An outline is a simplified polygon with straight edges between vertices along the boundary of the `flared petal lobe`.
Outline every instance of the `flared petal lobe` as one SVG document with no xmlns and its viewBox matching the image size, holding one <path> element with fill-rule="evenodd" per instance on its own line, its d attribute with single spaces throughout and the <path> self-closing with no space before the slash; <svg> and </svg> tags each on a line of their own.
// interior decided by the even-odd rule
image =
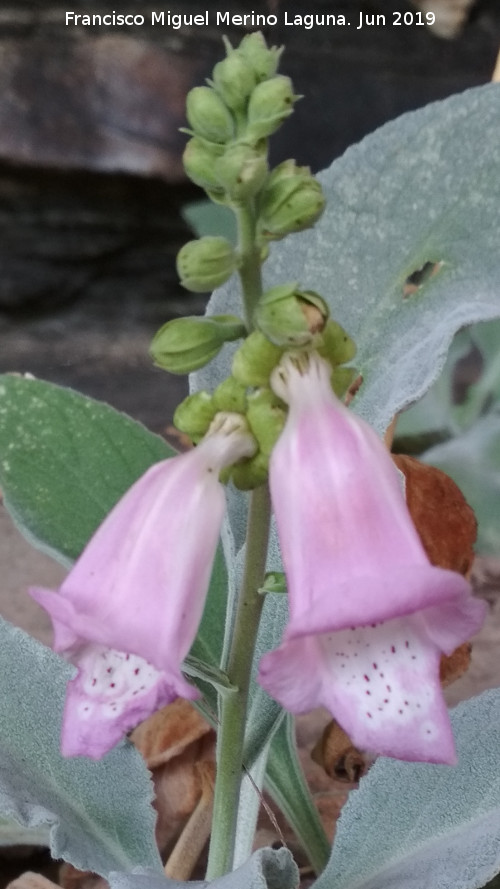
<svg viewBox="0 0 500 889">
<path fill-rule="evenodd" d="M 366 423 L 345 408 L 331 390 L 328 365 L 314 353 L 300 363 L 287 356 L 275 373 L 272 387 L 289 405 L 287 424 L 270 457 L 270 486 L 288 585 L 290 618 L 281 647 L 261 660 L 260 681 L 267 691 L 292 712 L 302 712 L 318 705 L 326 706 L 359 747 L 403 759 L 454 762 L 453 740 L 439 684 L 439 659 L 474 634 L 484 619 L 484 604 L 472 598 L 468 584 L 461 575 L 430 565 L 407 508 L 398 474 L 383 443 Z"/>
<path fill-rule="evenodd" d="M 63 719 L 61 738 L 61 753 L 66 757 L 82 755 L 95 759 L 100 758 L 120 741 L 123 736 L 152 713 L 169 703 L 177 696 L 163 674 L 139 657 L 90 643 L 81 649 L 73 659 L 78 669 L 77 676 L 68 683 Z"/>
<path fill-rule="evenodd" d="M 78 677 L 69 686 L 65 717 L 66 749 L 75 749 L 71 726 L 76 713 L 89 727 L 95 716 L 105 728 L 108 738 L 133 727 L 141 718 L 176 697 L 197 697 L 196 689 L 185 680 L 181 672 L 182 662 L 192 646 L 202 614 L 225 509 L 224 490 L 217 477 L 223 467 L 253 453 L 254 442 L 238 420 L 229 415 L 194 450 L 152 466 L 128 491 L 103 522 L 57 592 L 34 587 L 29 592 L 50 614 L 54 629 L 54 649 L 68 657 L 79 669 Z M 140 677 L 149 676 L 147 682 L 136 685 L 128 656 L 134 656 Z M 103 663 L 118 677 L 102 690 Z M 118 683 L 123 692 L 116 698 Z"/>
</svg>

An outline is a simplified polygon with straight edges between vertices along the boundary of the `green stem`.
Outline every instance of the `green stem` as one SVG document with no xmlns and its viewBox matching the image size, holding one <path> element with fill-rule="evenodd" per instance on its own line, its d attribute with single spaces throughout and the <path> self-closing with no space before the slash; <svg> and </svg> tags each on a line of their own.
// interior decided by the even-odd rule
<svg viewBox="0 0 500 889">
<path fill-rule="evenodd" d="M 232 867 L 239 795 L 242 776 L 243 747 L 248 696 L 255 644 L 264 598 L 258 591 L 264 580 L 268 545 L 270 518 L 270 499 L 267 484 L 252 491 L 249 510 L 244 574 L 237 609 L 228 662 L 227 672 L 230 682 L 236 687 L 235 691 L 222 694 L 217 749 L 217 777 L 215 791 L 212 833 L 206 879 L 213 880 L 231 871 Z"/>
<path fill-rule="evenodd" d="M 262 294 L 261 260 L 260 251 L 255 242 L 256 228 L 256 214 L 252 203 L 246 202 L 239 205 L 234 210 L 236 216 L 238 228 L 238 249 L 240 258 L 239 276 L 241 281 L 246 323 L 249 329 L 253 329 L 253 313 L 257 303 Z"/>
</svg>

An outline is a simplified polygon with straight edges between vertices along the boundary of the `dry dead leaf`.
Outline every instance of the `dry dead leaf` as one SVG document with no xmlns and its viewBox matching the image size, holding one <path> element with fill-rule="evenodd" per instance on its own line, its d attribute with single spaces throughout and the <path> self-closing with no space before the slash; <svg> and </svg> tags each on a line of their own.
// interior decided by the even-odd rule
<svg viewBox="0 0 500 889">
<path fill-rule="evenodd" d="M 59 873 L 59 885 L 65 889 L 109 889 L 109 883 L 103 878 L 91 872 L 83 872 L 78 870 L 68 863 L 64 863 L 61 867 Z M 44 887 L 39 888 L 44 889 Z"/>
<path fill-rule="evenodd" d="M 27 872 L 12 881 L 7 885 L 6 889 L 60 889 L 57 885 L 50 880 L 39 874 L 32 872 Z"/>
</svg>

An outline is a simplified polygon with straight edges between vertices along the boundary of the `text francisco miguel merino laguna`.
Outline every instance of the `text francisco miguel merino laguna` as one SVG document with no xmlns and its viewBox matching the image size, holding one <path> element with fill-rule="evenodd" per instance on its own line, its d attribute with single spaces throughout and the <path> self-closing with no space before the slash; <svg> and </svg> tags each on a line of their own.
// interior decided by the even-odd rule
<svg viewBox="0 0 500 889">
<path fill-rule="evenodd" d="M 253 12 L 246 14 L 233 14 L 228 11 L 212 11 L 207 10 L 202 14 L 173 14 L 169 11 L 151 11 L 149 16 L 134 13 L 124 14 L 114 11 L 108 14 L 84 14 L 68 11 L 65 14 L 67 26 L 141 26 L 147 24 L 179 29 L 185 27 L 214 25 L 219 26 L 237 25 L 250 28 L 271 27 L 278 25 L 278 17 L 273 14 L 257 14 Z M 351 22 L 344 15 L 322 14 L 290 14 L 285 11 L 282 20 L 282 24 L 310 29 L 316 26 L 350 26 Z M 368 15 L 360 12 L 359 21 L 352 22 L 358 29 L 366 25 L 385 26 L 385 15 Z"/>
</svg>

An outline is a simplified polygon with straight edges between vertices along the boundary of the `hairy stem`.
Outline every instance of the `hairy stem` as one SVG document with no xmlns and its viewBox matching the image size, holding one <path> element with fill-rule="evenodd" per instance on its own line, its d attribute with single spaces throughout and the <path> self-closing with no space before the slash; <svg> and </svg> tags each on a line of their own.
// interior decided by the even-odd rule
<svg viewBox="0 0 500 889">
<path fill-rule="evenodd" d="M 212 880 L 232 870 L 235 834 L 240 787 L 243 772 L 242 763 L 246 713 L 254 649 L 264 598 L 258 591 L 264 580 L 269 534 L 270 514 L 270 499 L 267 484 L 253 491 L 250 501 L 244 574 L 237 609 L 227 668 L 227 674 L 236 690 L 222 694 L 217 749 L 217 777 L 215 791 L 212 834 L 206 879 Z"/>
<path fill-rule="evenodd" d="M 238 248 L 240 259 L 239 275 L 241 282 L 246 323 L 249 329 L 253 329 L 253 312 L 262 293 L 261 260 L 260 251 L 255 242 L 256 226 L 256 215 L 253 202 L 248 201 L 237 206 L 234 211 L 236 216 L 238 227 Z"/>
</svg>

